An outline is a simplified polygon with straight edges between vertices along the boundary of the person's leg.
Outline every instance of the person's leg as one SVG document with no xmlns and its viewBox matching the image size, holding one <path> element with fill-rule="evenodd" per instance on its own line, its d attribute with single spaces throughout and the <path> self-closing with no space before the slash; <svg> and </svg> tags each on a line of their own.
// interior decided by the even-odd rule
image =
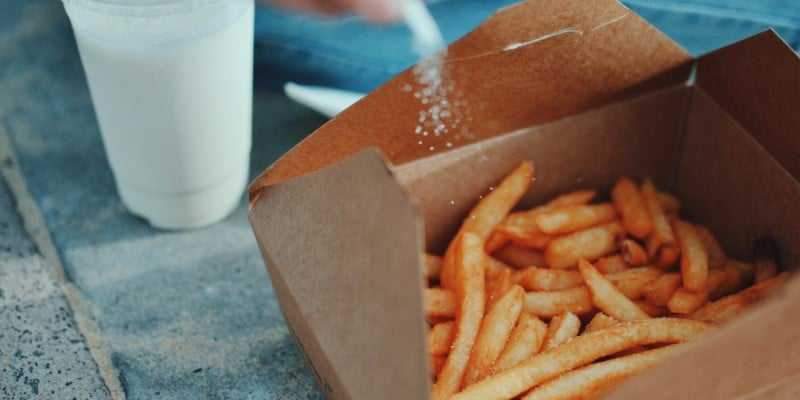
<svg viewBox="0 0 800 400">
<path fill-rule="evenodd" d="M 800 49 L 800 2 L 791 0 L 623 0 L 624 3 L 686 48 L 692 53 L 698 55 L 703 54 L 757 33 L 772 27 L 795 49 Z"/>
<path fill-rule="evenodd" d="M 327 86 L 363 92 L 370 91 L 417 61 L 417 55 L 412 52 L 410 32 L 402 24 L 374 25 L 355 17 L 321 18 L 292 12 L 277 8 L 261 6 L 256 13 L 256 77 L 259 84 L 279 88 L 286 80 L 305 84 Z M 622 0 L 626 4 L 693 53 L 699 55 L 769 28 L 774 27 L 795 49 L 800 48 L 800 0 Z M 499 8 L 517 2 L 516 0 L 442 0 L 429 2 L 432 13 L 439 23 L 446 39 L 452 41 L 468 33 Z"/>
<path fill-rule="evenodd" d="M 404 25 L 397 23 L 386 25 L 375 25 L 353 16 L 327 18 L 296 13 L 278 8 L 261 6 L 256 10 L 256 74 L 259 84 L 278 86 L 287 80 L 314 85 L 321 85 L 359 91 L 369 91 L 415 63 L 419 57 L 412 51 L 410 33 Z M 472 30 L 496 10 L 518 0 L 442 0 L 429 2 L 431 12 L 439 24 L 445 39 L 450 43 Z"/>
</svg>

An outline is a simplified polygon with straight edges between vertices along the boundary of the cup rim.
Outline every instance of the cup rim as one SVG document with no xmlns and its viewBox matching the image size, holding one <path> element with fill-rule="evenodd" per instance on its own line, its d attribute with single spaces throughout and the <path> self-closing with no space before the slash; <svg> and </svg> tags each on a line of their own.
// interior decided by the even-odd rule
<svg viewBox="0 0 800 400">
<path fill-rule="evenodd" d="M 221 6 L 228 2 L 225 0 L 61 0 L 66 7 L 75 8 L 96 13 L 114 16 L 135 17 L 150 17 L 165 16 L 192 12 L 206 7 Z"/>
</svg>

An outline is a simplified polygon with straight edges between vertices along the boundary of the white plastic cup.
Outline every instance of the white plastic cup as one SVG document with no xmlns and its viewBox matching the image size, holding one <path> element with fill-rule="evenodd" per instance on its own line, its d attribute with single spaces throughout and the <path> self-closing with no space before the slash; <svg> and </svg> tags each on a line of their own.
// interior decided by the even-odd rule
<svg viewBox="0 0 800 400">
<path fill-rule="evenodd" d="M 247 182 L 251 141 L 253 36 L 254 3 L 249 0 L 62 0 L 74 30 L 106 151 L 121 199 L 131 212 L 148 220 L 155 227 L 173 229 L 201 227 L 221 220 L 238 206 Z"/>
</svg>

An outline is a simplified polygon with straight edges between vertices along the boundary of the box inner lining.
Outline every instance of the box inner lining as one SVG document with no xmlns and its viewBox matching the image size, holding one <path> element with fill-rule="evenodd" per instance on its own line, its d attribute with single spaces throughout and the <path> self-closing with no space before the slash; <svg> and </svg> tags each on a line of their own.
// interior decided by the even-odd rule
<svg viewBox="0 0 800 400">
<path fill-rule="evenodd" d="M 601 198 L 607 198 L 608 190 L 619 177 L 652 178 L 658 187 L 676 194 L 684 201 L 684 215 L 691 220 L 708 225 L 719 237 L 726 249 L 736 258 L 749 259 L 753 239 L 768 234 L 778 239 L 784 261 L 792 266 L 800 262 L 800 240 L 794 228 L 800 225 L 800 214 L 793 205 L 800 203 L 800 185 L 753 137 L 699 87 L 679 85 L 547 124 L 529 128 L 395 168 L 395 174 L 425 218 L 426 236 L 429 251 L 440 254 L 468 212 L 486 190 L 497 182 L 521 160 L 532 159 L 536 167 L 536 181 L 521 203 L 522 209 L 541 203 L 558 194 L 578 189 L 600 189 Z"/>
</svg>

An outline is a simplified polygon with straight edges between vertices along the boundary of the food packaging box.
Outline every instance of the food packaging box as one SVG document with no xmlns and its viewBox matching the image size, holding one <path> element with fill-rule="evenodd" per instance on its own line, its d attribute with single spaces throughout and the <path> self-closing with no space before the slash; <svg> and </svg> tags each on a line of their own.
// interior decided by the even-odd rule
<svg viewBox="0 0 800 400">
<path fill-rule="evenodd" d="M 480 196 L 522 160 L 533 160 L 537 178 L 521 205 L 530 206 L 567 191 L 588 187 L 607 191 L 619 176 L 651 177 L 657 185 L 680 197 L 689 219 L 709 226 L 733 257 L 749 259 L 754 239 L 768 234 L 778 240 L 783 263 L 791 268 L 800 260 L 800 59 L 773 31 L 767 31 L 696 59 L 630 10 L 613 0 L 532 0 L 504 8 L 450 47 L 443 67 L 460 106 L 461 126 L 439 136 L 414 133 L 421 112 L 429 107 L 413 95 L 420 89 L 413 69 L 403 73 L 324 125 L 271 166 L 251 186 L 250 219 L 286 320 L 316 373 L 320 387 L 329 399 L 427 399 L 430 388 L 421 293 L 423 251 L 439 254 Z M 624 384 L 608 397 L 612 399 L 665 399 L 800 398 L 800 282 L 792 279 L 780 292 L 740 318 L 689 345 L 689 350 Z"/>
</svg>

